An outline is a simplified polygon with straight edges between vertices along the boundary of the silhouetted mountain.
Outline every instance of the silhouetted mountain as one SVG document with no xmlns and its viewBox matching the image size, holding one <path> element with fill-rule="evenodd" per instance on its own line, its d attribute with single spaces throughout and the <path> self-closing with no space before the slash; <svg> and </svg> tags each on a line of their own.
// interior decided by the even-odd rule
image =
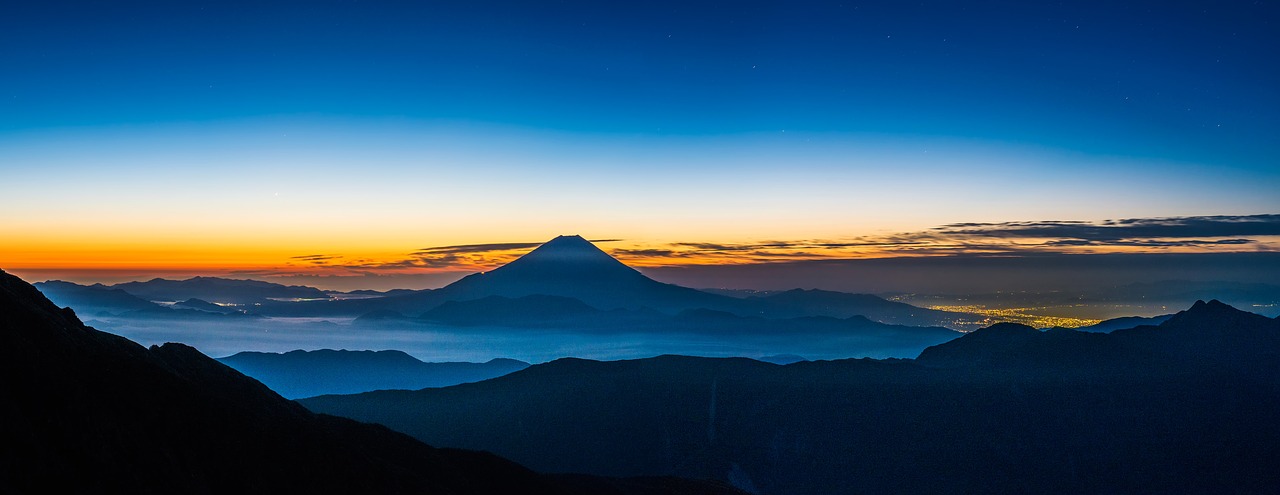
<svg viewBox="0 0 1280 495">
<path fill-rule="evenodd" d="M 145 348 L 128 340 L 83 326 L 72 311 L 58 308 L 33 287 L 0 270 L 0 445 L 0 493 L 591 493 L 579 484 L 543 476 L 487 453 L 433 448 L 381 427 L 313 413 L 222 364 L 178 343 Z M 629 493 L 629 487 L 646 480 L 595 480 L 613 493 Z M 698 482 L 685 482 L 679 486 L 705 488 L 704 493 L 727 493 L 725 489 Z M 654 494 L 663 484 L 648 482 Z"/>
<path fill-rule="evenodd" d="M 413 390 L 431 387 L 440 387 L 489 379 L 527 368 L 529 363 L 510 359 L 494 359 L 484 363 L 449 362 L 445 363 L 425 363 L 401 351 L 354 351 L 325 349 L 313 351 L 297 350 L 283 353 L 243 352 L 217 360 L 258 380 L 286 398 L 298 398 L 329 394 L 350 394 L 376 390 L 405 389 Z"/>
<path fill-rule="evenodd" d="M 1093 325 L 1074 328 L 1073 330 L 1085 332 L 1105 333 L 1109 333 L 1115 330 L 1131 328 L 1144 325 L 1158 325 L 1173 316 L 1173 314 L 1150 317 L 1139 317 L 1135 316 L 1114 318 L 1102 321 Z M 1054 327 L 1060 329 L 1063 327 Z"/>
<path fill-rule="evenodd" d="M 98 284 L 86 286 L 69 282 L 53 280 L 34 284 L 43 294 L 59 306 L 75 308 L 83 314 L 97 314 L 103 312 L 114 314 L 130 311 L 162 308 L 160 306 L 119 289 L 114 289 Z"/>
<path fill-rule="evenodd" d="M 968 334 L 960 338 L 926 349 L 916 361 L 922 364 L 940 367 L 977 367 L 1031 370 L 1072 368 L 1093 371 L 1103 367 L 1127 367 L 1138 373 L 1166 367 L 1213 370 L 1230 369 L 1251 374 L 1265 372 L 1280 360 L 1280 324 L 1270 318 L 1238 310 L 1213 299 L 1209 302 L 1198 301 L 1189 309 L 1167 317 L 1157 326 L 1148 325 L 1118 329 L 1107 334 L 1055 329 L 1043 332 L 1017 324 L 1000 324 Z"/>
<path fill-rule="evenodd" d="M 557 360 L 487 381 L 438 389 L 318 397 L 302 401 L 310 409 L 378 422 L 435 444 L 491 450 L 540 470 L 619 475 L 674 475 L 720 479 L 767 494 L 932 493 L 1265 493 L 1280 485 L 1274 465 L 1280 461 L 1280 371 L 1276 367 L 1276 321 L 1210 303 L 1199 304 L 1156 327 L 1143 327 L 1106 334 L 1061 330 L 1042 332 L 1022 325 L 999 324 L 924 351 L 918 360 L 849 360 L 802 362 L 781 366 L 749 360 L 669 356 L 629 361 Z"/>
<path fill-rule="evenodd" d="M 1167 369 L 1177 364 L 1168 357 L 1126 345 L 1106 334 L 1062 329 L 1039 330 L 1020 324 L 1002 323 L 967 334 L 960 338 L 925 349 L 915 361 L 921 365 L 943 368 L 966 368 L 1015 372 L 1026 378 L 1045 375 L 1061 378 L 1067 375 L 1080 375 L 1093 376 L 1104 373 L 1126 373 L 1135 374 L 1166 373 Z"/>
<path fill-rule="evenodd" d="M 1032 327 L 1014 323 L 1000 323 L 966 334 L 960 338 L 925 349 L 917 358 L 917 362 L 928 366 L 945 367 L 977 366 L 987 364 L 996 356 L 1016 351 L 1022 348 L 1039 342 L 1044 336 L 1042 332 Z"/>
<path fill-rule="evenodd" d="M 975 320 L 972 315 L 924 309 L 870 295 L 811 290 L 796 290 L 744 298 L 719 295 L 655 281 L 613 258 L 579 236 L 559 236 L 510 263 L 489 272 L 471 275 L 440 289 L 368 299 L 300 302 L 265 302 L 254 308 L 257 313 L 281 316 L 323 316 L 346 315 L 361 317 L 361 323 L 372 323 L 396 313 L 438 323 L 466 326 L 513 326 L 535 328 L 568 325 L 567 329 L 611 330 L 668 324 L 655 313 L 675 314 L 686 310 L 705 309 L 724 312 L 743 317 L 765 317 L 782 320 L 804 316 L 829 316 L 841 319 L 863 314 L 874 321 L 917 326 L 962 326 Z M 713 328 L 706 330 L 707 334 L 724 330 Z"/>
<path fill-rule="evenodd" d="M 1114 331 L 1110 335 L 1127 345 L 1170 356 L 1201 366 L 1214 368 L 1221 367 L 1237 370 L 1272 371 L 1280 361 L 1280 322 L 1274 319 L 1239 310 L 1215 300 L 1207 302 L 1198 301 L 1189 309 L 1176 314 L 1157 326 L 1142 326 Z"/>
<path fill-rule="evenodd" d="M 148 300 L 157 301 L 180 301 L 194 298 L 221 303 L 248 304 L 260 303 L 273 299 L 327 299 L 328 295 L 319 289 L 303 286 L 290 286 L 254 280 L 229 279 L 214 277 L 195 277 L 187 280 L 171 280 L 159 278 L 144 282 L 131 282 L 118 284 L 111 286 Z"/>
<path fill-rule="evenodd" d="M 735 304 L 734 299 L 655 281 L 613 258 L 582 237 L 574 235 L 556 237 L 516 260 L 489 272 L 470 275 L 437 291 L 446 300 L 462 301 L 492 296 L 513 298 L 532 295 L 562 296 L 578 299 L 597 309 L 636 308 L 647 307 L 664 311 Z"/>
<path fill-rule="evenodd" d="M 98 284 L 86 286 L 60 281 L 50 281 L 34 284 L 37 288 L 56 304 L 68 307 L 89 314 L 98 315 L 105 314 L 122 317 L 145 319 L 202 320 L 250 316 L 231 308 L 225 308 L 197 299 L 193 299 L 168 307 L 148 301 L 123 291 Z"/>
</svg>

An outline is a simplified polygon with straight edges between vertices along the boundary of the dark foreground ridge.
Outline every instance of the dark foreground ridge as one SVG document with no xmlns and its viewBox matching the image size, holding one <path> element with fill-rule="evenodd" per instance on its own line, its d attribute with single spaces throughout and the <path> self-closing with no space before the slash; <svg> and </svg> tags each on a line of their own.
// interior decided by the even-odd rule
<svg viewBox="0 0 1280 495">
<path fill-rule="evenodd" d="M 1057 329 L 1044 332 L 1012 323 L 993 326 L 928 349 L 915 360 L 851 360 L 799 362 L 782 366 L 751 360 L 671 356 L 625 361 L 556 360 L 488 381 L 438 389 L 318 397 L 300 401 L 310 409 L 381 423 L 433 444 L 489 450 L 539 470 L 620 476 L 670 475 L 719 479 L 762 494 L 963 493 L 1273 493 L 1280 484 L 1280 385 L 1280 322 L 1212 301 L 1199 303 L 1156 326 L 1142 326 L 1106 334 Z"/>
<path fill-rule="evenodd" d="M 0 270 L 0 446 L 0 493 L 439 493 L 462 494 L 503 493 L 733 493 L 715 484 L 667 478 L 624 480 L 583 477 L 547 477 L 489 453 L 433 448 L 383 427 L 314 413 L 189 347 L 174 343 L 147 349 L 128 340 L 84 326 L 69 309 L 58 309 L 33 287 Z"/>
</svg>

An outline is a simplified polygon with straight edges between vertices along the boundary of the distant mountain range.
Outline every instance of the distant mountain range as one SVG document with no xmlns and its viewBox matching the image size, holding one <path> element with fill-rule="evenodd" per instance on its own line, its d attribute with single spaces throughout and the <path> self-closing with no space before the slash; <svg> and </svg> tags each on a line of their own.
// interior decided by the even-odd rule
<svg viewBox="0 0 1280 495">
<path fill-rule="evenodd" d="M 876 296 L 812 290 L 796 290 L 756 297 L 738 298 L 657 282 L 618 261 L 579 236 L 559 236 L 518 259 L 490 272 L 472 275 L 431 293 L 431 297 L 441 301 L 464 301 L 498 297 L 514 299 L 530 296 L 553 296 L 575 299 L 592 308 L 603 310 L 648 310 L 669 314 L 698 309 L 715 310 L 748 317 L 788 318 L 802 316 L 828 316 L 840 318 L 863 316 L 879 322 L 921 326 L 947 326 L 973 318 L 972 315 L 931 310 L 885 300 Z M 564 302 L 558 302 L 558 307 L 567 308 Z M 574 309 L 581 314 L 586 308 Z"/>
<path fill-rule="evenodd" d="M 714 483 L 666 478 L 611 479 L 598 477 L 541 475 L 488 453 L 433 448 L 378 426 L 313 413 L 226 366 L 178 343 L 145 348 L 128 340 L 83 326 L 72 311 L 58 308 L 33 287 L 0 270 L 0 414 L 0 493 L 320 493 L 595 494 L 686 493 L 725 494 L 738 492 Z"/>
<path fill-rule="evenodd" d="M 198 277 L 184 281 L 155 280 L 111 286 L 82 286 L 58 281 L 41 284 L 55 302 L 105 317 L 149 319 L 182 318 L 204 320 L 245 316 L 355 317 L 358 325 L 368 328 L 486 327 L 602 333 L 693 334 L 726 338 L 736 335 L 787 336 L 819 335 L 843 338 L 842 349 L 878 356 L 912 356 L 927 347 L 959 336 L 948 328 L 966 327 L 986 317 L 925 309 L 869 295 L 798 289 L 736 298 L 658 282 L 623 264 L 579 236 L 559 236 L 518 259 L 490 272 L 472 275 L 437 290 L 356 294 L 330 299 L 316 289 L 259 282 Z M 168 307 L 157 306 L 151 301 L 173 301 Z M 226 301 L 255 301 L 247 304 Z"/>
<path fill-rule="evenodd" d="M 176 302 L 194 298 L 212 302 L 248 305 L 273 300 L 314 299 L 326 299 L 330 296 L 317 288 L 302 286 L 290 286 L 254 280 L 229 279 L 214 277 L 195 277 L 184 280 L 171 280 L 158 278 L 143 282 L 132 282 L 117 284 L 109 287 L 121 290 L 148 300 Z"/>
<path fill-rule="evenodd" d="M 60 306 L 75 308 L 80 314 L 93 315 L 101 313 L 115 314 L 133 311 L 163 309 L 162 306 L 122 290 L 98 284 L 88 286 L 62 281 L 39 282 L 34 285 L 47 297 Z"/>
<path fill-rule="evenodd" d="M 871 295 L 800 289 L 734 297 L 656 282 L 613 258 L 579 236 L 559 236 L 518 259 L 493 271 L 475 274 L 437 290 L 353 291 L 356 299 L 331 298 L 319 289 L 256 281 L 200 277 L 184 280 L 159 279 L 106 286 L 84 286 L 62 281 L 43 282 L 36 284 L 59 304 L 95 313 L 103 311 L 116 315 L 141 309 L 154 309 L 152 301 L 178 302 L 174 306 L 223 313 L 207 302 L 244 305 L 233 309 L 269 316 L 372 316 L 376 319 L 395 315 L 439 321 L 464 322 L 468 325 L 506 325 L 519 313 L 521 326 L 545 326 L 566 316 L 603 315 L 614 310 L 653 312 L 674 315 L 686 310 L 709 309 L 745 317 L 786 318 L 821 316 L 840 318 L 863 316 L 877 322 L 901 325 L 955 327 L 968 325 L 982 318 L 969 314 L 925 309 Z M 551 304 L 542 316 L 529 310 L 539 303 Z M 619 322 L 605 321 L 603 325 L 616 328 Z M 466 307 L 474 308 L 476 314 L 463 314 Z M 525 305 L 500 309 L 501 304 Z M 563 314 L 571 309 L 576 315 Z"/>
<path fill-rule="evenodd" d="M 123 290 L 99 284 L 87 286 L 61 281 L 36 282 L 35 287 L 57 305 L 72 308 L 84 314 L 96 317 L 107 316 L 140 319 L 198 321 L 221 320 L 228 318 L 252 318 L 261 316 L 243 310 L 220 306 L 198 299 L 193 298 L 166 306 L 138 297 Z"/>
<path fill-rule="evenodd" d="M 348 394 L 387 389 L 417 389 L 448 386 L 493 378 L 526 368 L 528 363 L 511 359 L 494 359 L 484 363 L 451 362 L 443 363 L 425 363 L 401 351 L 354 351 L 325 349 L 313 351 L 298 350 L 283 353 L 241 352 L 217 360 L 261 382 L 284 397 L 292 399 L 328 394 Z"/>
<path fill-rule="evenodd" d="M 585 472 L 614 476 L 675 475 L 718 479 L 760 494 L 933 493 L 1101 493 L 1266 493 L 1279 486 L 1280 396 L 1280 322 L 1212 301 L 1200 302 L 1160 323 L 1102 333 L 1057 329 L 1042 331 L 1016 324 L 999 324 L 926 349 L 914 360 L 853 360 L 802 362 L 782 366 L 745 359 L 719 359 L 672 356 L 615 362 L 561 359 L 487 381 L 444 388 L 317 397 L 300 401 L 312 410 L 380 423 L 435 444 L 490 450 L 540 470 Z"/>
</svg>

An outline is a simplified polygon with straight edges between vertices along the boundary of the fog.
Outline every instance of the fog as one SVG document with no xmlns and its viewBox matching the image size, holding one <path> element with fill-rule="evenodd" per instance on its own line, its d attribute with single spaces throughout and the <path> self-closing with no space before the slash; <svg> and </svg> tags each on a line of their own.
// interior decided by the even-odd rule
<svg viewBox="0 0 1280 495">
<path fill-rule="evenodd" d="M 470 361 L 481 362 L 500 357 L 513 358 L 532 363 L 540 363 L 563 357 L 575 357 L 601 360 L 630 359 L 669 354 L 716 357 L 745 357 L 756 358 L 780 354 L 793 354 L 812 359 L 915 357 L 923 348 L 880 339 L 823 335 L 750 336 L 734 335 L 718 336 L 678 333 L 609 333 L 560 330 L 469 327 L 465 328 L 417 324 L 389 324 L 383 325 L 353 324 L 351 319 L 333 318 L 267 318 L 221 322 L 126 318 L 102 316 L 86 321 L 90 326 L 125 337 L 146 346 L 175 342 L 190 345 L 213 357 L 222 357 L 243 351 L 284 352 L 297 349 L 400 350 L 428 362 Z"/>
</svg>

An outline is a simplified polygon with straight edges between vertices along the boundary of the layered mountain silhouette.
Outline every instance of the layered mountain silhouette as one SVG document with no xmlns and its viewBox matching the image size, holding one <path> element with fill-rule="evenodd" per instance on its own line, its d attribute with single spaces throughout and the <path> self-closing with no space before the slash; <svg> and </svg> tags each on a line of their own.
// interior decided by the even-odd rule
<svg viewBox="0 0 1280 495">
<path fill-rule="evenodd" d="M 1044 332 L 1020 325 L 999 324 L 925 350 L 916 360 L 852 360 L 801 362 L 782 366 L 751 360 L 670 356 L 628 361 L 557 360 L 487 381 L 437 389 L 317 397 L 301 401 L 314 410 L 377 422 L 435 444 L 489 450 L 542 470 L 617 475 L 678 475 L 719 479 L 762 494 L 824 494 L 892 492 L 1001 493 L 1034 491 L 1044 493 L 1265 493 L 1280 485 L 1275 465 L 1280 459 L 1280 372 L 1276 368 L 1280 321 L 1204 301 L 1156 326 L 1141 326 L 1108 334 L 1056 329 Z"/>
<path fill-rule="evenodd" d="M 68 293 L 87 289 L 122 290 L 142 301 L 182 301 L 174 306 L 217 312 L 213 307 L 191 301 L 245 304 L 236 310 L 268 316 L 331 316 L 364 317 L 363 322 L 424 318 L 435 323 L 502 326 L 518 321 L 521 326 L 547 326 L 567 319 L 580 326 L 589 321 L 596 328 L 625 329 L 638 314 L 660 313 L 673 316 L 685 310 L 715 310 L 740 316 L 780 319 L 814 316 L 841 318 L 863 316 L 875 322 L 913 326 L 963 327 L 981 319 L 972 315 L 921 308 L 871 295 L 800 289 L 750 297 L 732 297 L 659 282 L 622 263 L 579 236 L 559 236 L 514 261 L 489 272 L 474 274 L 437 290 L 365 292 L 367 298 L 331 300 L 319 289 L 254 281 L 199 277 L 186 280 L 159 279 L 108 286 L 79 286 L 63 282 L 50 282 L 51 296 L 70 307 L 103 310 L 115 315 L 147 308 L 135 307 L 127 309 L 120 302 L 110 305 L 83 297 L 71 298 Z M 155 314 L 145 312 L 125 316 L 147 316 Z"/>
<path fill-rule="evenodd" d="M 133 311 L 163 309 L 159 305 L 122 290 L 97 284 L 87 286 L 63 281 L 53 280 L 34 284 L 44 295 L 61 306 L 74 308 L 82 314 L 95 315 L 100 313 L 115 314 Z"/>
<path fill-rule="evenodd" d="M 433 363 L 423 362 L 401 351 L 354 351 L 325 349 L 313 351 L 297 350 L 283 353 L 241 352 L 217 360 L 261 382 L 286 398 L 298 398 L 329 394 L 349 394 L 377 390 L 400 389 L 417 389 L 448 386 L 493 378 L 526 368 L 528 363 L 511 359 L 494 359 L 484 363 L 455 362 Z"/>
<path fill-rule="evenodd" d="M 329 296 L 319 289 L 303 286 L 290 286 L 255 280 L 230 279 L 215 277 L 194 277 L 186 280 L 173 280 L 158 278 L 143 282 L 129 282 L 109 286 L 151 301 L 181 301 L 194 298 L 212 302 L 242 304 L 250 305 L 274 299 L 325 299 Z"/>
<path fill-rule="evenodd" d="M 381 427 L 313 413 L 226 366 L 180 343 L 145 348 L 128 340 L 84 326 L 69 309 L 59 309 L 33 287 L 0 270 L 0 436 L 0 493 L 531 493 L 730 493 L 730 489 L 707 483 L 666 478 L 626 480 L 544 476 L 487 453 L 433 448 Z"/>
</svg>

